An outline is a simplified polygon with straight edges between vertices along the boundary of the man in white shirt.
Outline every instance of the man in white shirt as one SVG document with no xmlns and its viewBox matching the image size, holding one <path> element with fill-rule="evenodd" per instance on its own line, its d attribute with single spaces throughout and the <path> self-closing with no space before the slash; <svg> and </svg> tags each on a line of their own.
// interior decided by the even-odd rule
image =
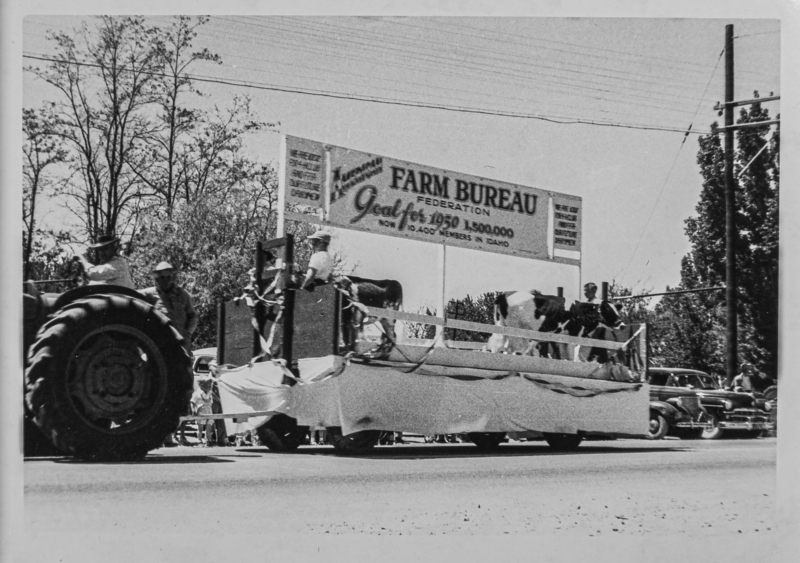
<svg viewBox="0 0 800 563">
<path fill-rule="evenodd" d="M 599 304 L 600 302 L 596 295 L 597 291 L 597 285 L 591 282 L 584 285 L 584 294 L 586 303 Z"/>
<path fill-rule="evenodd" d="M 89 250 L 94 250 L 97 264 L 93 264 L 81 255 L 73 255 L 73 260 L 79 262 L 89 285 L 102 284 L 109 284 L 118 285 L 134 289 L 126 259 L 118 255 L 119 245 L 119 238 L 109 234 L 99 235 L 96 243 L 89 246 Z"/>
<path fill-rule="evenodd" d="M 312 248 L 312 254 L 310 258 L 306 275 L 300 287 L 304 289 L 317 285 L 325 284 L 330 282 L 333 271 L 333 260 L 328 251 L 328 247 L 332 236 L 328 233 L 323 231 L 318 231 L 307 238 L 307 240 Z"/>
</svg>

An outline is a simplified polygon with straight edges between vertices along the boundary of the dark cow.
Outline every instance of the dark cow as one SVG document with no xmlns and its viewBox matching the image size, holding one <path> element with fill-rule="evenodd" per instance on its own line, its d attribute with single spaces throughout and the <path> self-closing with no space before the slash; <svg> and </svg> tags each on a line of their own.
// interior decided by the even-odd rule
<svg viewBox="0 0 800 563">
<path fill-rule="evenodd" d="M 499 293 L 495 299 L 494 317 L 495 325 L 538 331 L 546 318 L 564 310 L 565 298 L 551 295 L 544 295 L 535 289 L 528 292 L 507 292 Z M 493 334 L 486 347 L 493 352 L 519 353 L 523 355 L 532 355 L 537 344 L 537 340 Z"/>
<path fill-rule="evenodd" d="M 540 332 L 564 333 L 572 336 L 589 338 L 598 337 L 600 330 L 620 328 L 623 324 L 617 306 L 607 301 L 602 301 L 599 305 L 591 303 L 584 303 L 575 301 L 568 311 L 563 309 L 546 316 L 545 320 L 540 327 Z M 589 361 L 597 359 L 602 360 L 606 357 L 605 349 L 597 348 L 592 348 L 587 357 Z M 546 355 L 553 357 L 559 357 L 565 355 L 561 349 L 550 344 L 550 349 Z M 576 346 L 573 359 L 581 359 L 580 346 Z"/>
<path fill-rule="evenodd" d="M 403 296 L 402 284 L 395 280 L 374 280 L 348 275 L 337 279 L 334 283 L 335 287 L 343 293 L 342 326 L 342 335 L 346 345 L 350 350 L 354 349 L 356 340 L 363 337 L 363 329 L 367 316 L 357 304 L 372 307 L 398 310 L 402 306 Z M 383 330 L 380 346 L 371 355 L 386 356 L 396 340 L 395 321 L 391 319 L 381 318 L 379 322 Z"/>
</svg>

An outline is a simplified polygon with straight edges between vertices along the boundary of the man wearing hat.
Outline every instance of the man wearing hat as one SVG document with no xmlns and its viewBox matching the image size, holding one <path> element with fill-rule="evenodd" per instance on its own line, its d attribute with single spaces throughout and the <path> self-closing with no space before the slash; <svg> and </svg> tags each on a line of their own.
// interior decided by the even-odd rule
<svg viewBox="0 0 800 563">
<path fill-rule="evenodd" d="M 184 338 L 184 347 L 191 355 L 191 336 L 196 330 L 198 323 L 198 317 L 189 294 L 176 283 L 176 273 L 174 267 L 167 262 L 160 262 L 152 272 L 156 285 L 145 289 L 141 291 L 145 298 L 170 319 L 175 327 Z"/>
<path fill-rule="evenodd" d="M 118 255 L 119 245 L 119 238 L 109 234 L 99 235 L 96 243 L 89 246 L 89 249 L 95 251 L 96 266 L 81 255 L 73 255 L 73 261 L 79 262 L 89 285 L 100 284 L 113 284 L 134 289 L 127 262 L 124 258 Z"/>
<path fill-rule="evenodd" d="M 144 298 L 170 319 L 172 323 L 184 339 L 183 345 L 187 353 L 191 356 L 191 336 L 196 330 L 198 323 L 198 317 L 188 293 L 182 288 L 176 284 L 176 273 L 174 267 L 167 262 L 161 262 L 151 271 L 156 285 L 140 291 Z M 172 435 L 165 439 L 164 446 L 170 447 L 178 445 Z M 182 434 L 184 422 L 178 430 Z"/>
<path fill-rule="evenodd" d="M 329 283 L 333 273 L 333 260 L 327 249 L 331 240 L 330 233 L 320 230 L 308 237 L 307 241 L 311 246 L 312 254 L 309 260 L 308 269 L 305 277 L 301 285 L 303 289 L 322 284 Z"/>
</svg>

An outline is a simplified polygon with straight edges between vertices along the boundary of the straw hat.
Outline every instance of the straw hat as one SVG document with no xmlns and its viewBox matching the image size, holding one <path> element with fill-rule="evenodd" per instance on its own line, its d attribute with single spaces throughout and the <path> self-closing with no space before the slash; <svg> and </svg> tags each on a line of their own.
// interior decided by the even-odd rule
<svg viewBox="0 0 800 563">
<path fill-rule="evenodd" d="M 155 274 L 162 272 L 171 272 L 176 269 L 169 263 L 165 261 L 161 261 L 150 273 Z"/>
<path fill-rule="evenodd" d="M 307 240 L 319 240 L 330 244 L 331 238 L 331 234 L 327 232 L 321 230 L 316 232 L 309 236 Z"/>
</svg>

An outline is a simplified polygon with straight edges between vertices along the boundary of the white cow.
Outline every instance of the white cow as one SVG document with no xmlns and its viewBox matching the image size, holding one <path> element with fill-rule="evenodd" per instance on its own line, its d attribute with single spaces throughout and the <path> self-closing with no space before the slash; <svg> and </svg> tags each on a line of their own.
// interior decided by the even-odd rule
<svg viewBox="0 0 800 563">
<path fill-rule="evenodd" d="M 507 292 L 499 293 L 495 300 L 494 320 L 496 326 L 510 327 L 538 331 L 547 316 L 558 310 L 563 310 L 565 301 L 563 297 L 541 294 L 537 289 L 528 292 L 522 291 Z M 539 341 L 518 337 L 495 334 L 489 339 L 486 349 L 493 352 L 515 353 L 525 355 L 533 355 Z"/>
</svg>

